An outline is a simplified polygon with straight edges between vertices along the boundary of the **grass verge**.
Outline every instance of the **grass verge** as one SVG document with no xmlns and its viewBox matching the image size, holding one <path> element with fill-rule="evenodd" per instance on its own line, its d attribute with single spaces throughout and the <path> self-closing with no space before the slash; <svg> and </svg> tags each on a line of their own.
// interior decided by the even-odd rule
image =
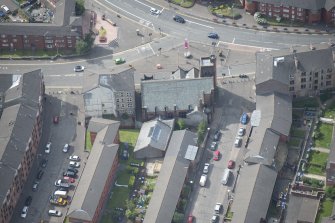
<svg viewBox="0 0 335 223">
<path fill-rule="evenodd" d="M 333 205 L 333 201 L 329 199 L 324 199 L 326 200 L 321 201 L 320 207 L 321 207 L 317 215 L 316 220 L 315 222 L 317 223 L 321 223 L 322 218 L 325 217 L 329 217 L 332 213 Z"/>
<path fill-rule="evenodd" d="M 89 131 L 86 131 L 86 140 L 85 144 L 86 150 L 91 151 L 92 147 L 92 145 L 90 133 Z"/>
<path fill-rule="evenodd" d="M 315 138 L 315 147 L 330 148 L 331 141 L 332 137 L 332 133 L 333 127 L 331 124 L 320 123 L 316 131 Z"/>
</svg>

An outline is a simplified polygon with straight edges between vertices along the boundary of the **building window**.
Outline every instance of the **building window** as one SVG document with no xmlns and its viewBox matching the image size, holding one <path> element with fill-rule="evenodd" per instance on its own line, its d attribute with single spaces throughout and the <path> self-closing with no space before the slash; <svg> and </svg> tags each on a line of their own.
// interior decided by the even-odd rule
<svg viewBox="0 0 335 223">
<path fill-rule="evenodd" d="M 330 86 L 331 85 L 331 81 L 326 81 L 326 86 Z"/>
<path fill-rule="evenodd" d="M 302 72 L 301 75 L 302 76 L 306 76 L 306 72 Z"/>
<path fill-rule="evenodd" d="M 128 103 L 128 108 L 134 107 L 133 106 L 133 104 L 132 103 Z"/>
<path fill-rule="evenodd" d="M 326 79 L 331 79 L 331 75 L 329 74 L 327 74 L 326 77 Z"/>
<path fill-rule="evenodd" d="M 314 76 L 317 77 L 318 77 L 318 72 L 315 72 Z"/>
<path fill-rule="evenodd" d="M 305 83 L 304 85 L 303 83 L 301 86 L 301 89 L 305 89 L 306 87 Z"/>
<path fill-rule="evenodd" d="M 291 92 L 294 91 L 294 87 L 289 87 L 289 91 Z"/>
<path fill-rule="evenodd" d="M 314 84 L 318 84 L 318 80 L 316 80 L 315 79 Z"/>
<path fill-rule="evenodd" d="M 311 78 L 310 76 L 309 81 L 312 81 L 312 77 Z"/>
<path fill-rule="evenodd" d="M 332 69 L 328 68 L 330 69 L 327 69 L 327 72 L 330 73 L 332 72 Z"/>
<path fill-rule="evenodd" d="M 306 82 L 306 78 L 301 78 L 301 83 L 305 83 Z"/>
<path fill-rule="evenodd" d="M 314 90 L 317 90 L 318 88 L 318 86 L 314 86 Z"/>
<path fill-rule="evenodd" d="M 290 83 L 290 85 L 294 85 L 294 80 L 291 80 Z"/>
</svg>

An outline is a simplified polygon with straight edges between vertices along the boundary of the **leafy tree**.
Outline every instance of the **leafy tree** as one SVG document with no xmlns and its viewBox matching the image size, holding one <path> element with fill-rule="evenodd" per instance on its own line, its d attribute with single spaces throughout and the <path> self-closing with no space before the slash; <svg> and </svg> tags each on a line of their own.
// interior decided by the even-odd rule
<svg viewBox="0 0 335 223">
<path fill-rule="evenodd" d="M 184 218 L 184 214 L 176 212 L 175 211 L 172 221 L 174 223 L 183 223 Z"/>
<path fill-rule="evenodd" d="M 203 142 L 206 129 L 207 125 L 205 121 L 203 121 L 200 123 L 199 124 L 197 128 L 198 141 L 198 145 L 199 144 Z"/>
<path fill-rule="evenodd" d="M 133 200 L 126 200 L 126 207 L 127 209 L 125 214 L 128 219 L 133 220 L 134 220 L 137 214 L 136 209 L 135 211 L 136 206 Z"/>
<path fill-rule="evenodd" d="M 75 12 L 77 16 L 79 16 L 83 14 L 85 10 L 85 5 L 84 7 L 85 0 L 76 0 L 75 8 Z"/>
<path fill-rule="evenodd" d="M 129 183 L 128 182 L 128 187 L 131 188 L 134 186 L 135 180 L 135 176 L 130 176 Z"/>
<path fill-rule="evenodd" d="M 92 37 L 92 33 L 88 33 L 90 34 L 86 34 L 83 40 L 78 40 L 76 43 L 76 53 L 80 55 L 89 51 L 93 45 L 94 41 L 94 39 Z"/>
<path fill-rule="evenodd" d="M 326 196 L 333 200 L 335 200 L 335 186 L 329 186 L 331 187 L 327 187 L 325 192 Z"/>
<path fill-rule="evenodd" d="M 186 128 L 186 125 L 184 120 L 182 119 L 178 119 L 177 124 L 179 130 L 182 130 Z"/>
</svg>

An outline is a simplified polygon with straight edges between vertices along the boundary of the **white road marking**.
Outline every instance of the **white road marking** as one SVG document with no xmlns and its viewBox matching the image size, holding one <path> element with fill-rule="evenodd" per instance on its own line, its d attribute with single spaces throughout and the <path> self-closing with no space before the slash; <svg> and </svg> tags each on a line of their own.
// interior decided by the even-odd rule
<svg viewBox="0 0 335 223">
<path fill-rule="evenodd" d="M 189 23 L 193 23 L 197 25 L 203 26 L 211 29 L 214 29 L 214 27 L 209 26 L 199 23 L 188 20 L 185 20 Z"/>
<path fill-rule="evenodd" d="M 44 88 L 49 89 L 82 89 L 82 86 L 63 86 L 59 85 L 61 86 L 47 86 Z"/>
<path fill-rule="evenodd" d="M 133 0 L 136 2 L 143 5 L 148 7 L 151 8 L 152 8 L 152 7 L 144 3 L 137 0 Z"/>
<path fill-rule="evenodd" d="M 153 49 L 150 44 L 148 44 L 154 55 L 156 54 L 154 50 Z"/>
<path fill-rule="evenodd" d="M 62 75 L 46 75 L 49 77 L 60 77 Z"/>
<path fill-rule="evenodd" d="M 69 77 L 78 76 L 76 74 L 64 74 L 65 77 Z"/>
<path fill-rule="evenodd" d="M 234 36 L 232 43 L 234 44 L 235 40 L 235 38 Z"/>
</svg>

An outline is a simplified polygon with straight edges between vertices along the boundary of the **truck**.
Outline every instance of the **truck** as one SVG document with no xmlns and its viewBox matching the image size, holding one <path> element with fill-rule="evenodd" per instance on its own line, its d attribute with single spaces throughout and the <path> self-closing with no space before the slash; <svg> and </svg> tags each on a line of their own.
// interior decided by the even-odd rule
<svg viewBox="0 0 335 223">
<path fill-rule="evenodd" d="M 61 197 L 57 196 L 51 196 L 49 200 L 51 204 L 63 206 L 66 206 L 68 203 L 69 202 L 65 199 Z"/>
<path fill-rule="evenodd" d="M 231 172 L 227 167 L 224 171 L 223 175 L 221 179 L 221 183 L 224 185 L 226 185 L 228 182 Z"/>
<path fill-rule="evenodd" d="M 199 182 L 200 186 L 204 187 L 206 183 L 207 179 L 207 175 L 206 174 L 202 174 Z"/>
</svg>

